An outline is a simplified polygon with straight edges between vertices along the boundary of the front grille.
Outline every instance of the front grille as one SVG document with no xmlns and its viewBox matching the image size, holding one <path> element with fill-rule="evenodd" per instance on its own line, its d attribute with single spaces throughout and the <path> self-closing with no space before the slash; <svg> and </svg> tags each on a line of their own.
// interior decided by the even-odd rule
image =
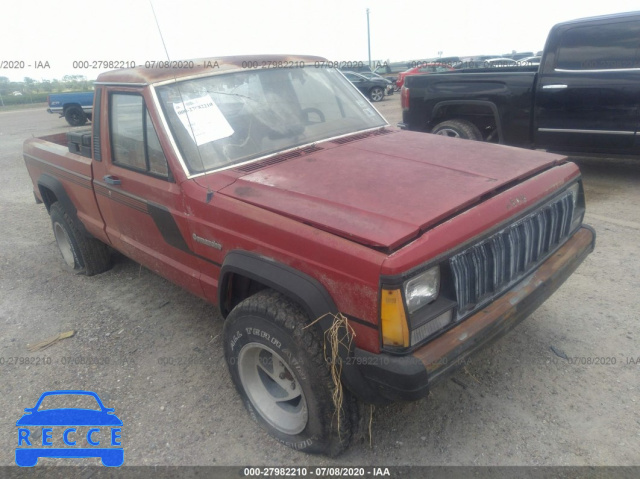
<svg viewBox="0 0 640 479">
<path fill-rule="evenodd" d="M 488 238 L 468 248 L 450 259 L 450 263 L 453 274 L 458 304 L 458 319 L 485 304 L 488 300 L 504 291 L 520 279 L 529 273 L 553 251 L 569 237 L 574 205 L 571 193 L 567 193 L 558 199 L 554 200 Z"/>
</svg>

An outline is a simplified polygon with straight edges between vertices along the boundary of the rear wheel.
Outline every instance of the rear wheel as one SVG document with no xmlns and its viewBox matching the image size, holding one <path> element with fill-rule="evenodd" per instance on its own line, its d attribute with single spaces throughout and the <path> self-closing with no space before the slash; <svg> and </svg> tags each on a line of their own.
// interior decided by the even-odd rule
<svg viewBox="0 0 640 479">
<path fill-rule="evenodd" d="M 281 294 L 272 290 L 263 290 L 240 303 L 229 315 L 224 326 L 225 353 L 231 377 L 251 417 L 280 442 L 294 449 L 316 454 L 338 455 L 349 445 L 353 431 L 358 423 L 358 406 L 354 397 L 345 389 L 340 409 L 337 413 L 332 397 L 335 387 L 332 381 L 329 367 L 324 357 L 322 335 L 312 327 L 305 328 L 308 319 L 300 307 Z"/>
<path fill-rule="evenodd" d="M 438 124 L 432 129 L 431 133 L 438 135 L 480 141 L 482 140 L 482 135 L 479 129 L 474 124 L 469 121 L 456 119 L 457 120 L 448 120 Z"/>
<path fill-rule="evenodd" d="M 64 261 L 69 269 L 78 272 L 82 271 L 88 276 L 101 273 L 111 268 L 111 257 L 109 247 L 98 240 L 83 235 L 76 224 L 59 203 L 55 202 L 50 207 L 50 215 L 55 239 Z"/>
<path fill-rule="evenodd" d="M 87 121 L 87 117 L 81 107 L 74 105 L 66 108 L 64 116 L 67 122 L 72 126 L 80 126 L 84 125 Z"/>
</svg>

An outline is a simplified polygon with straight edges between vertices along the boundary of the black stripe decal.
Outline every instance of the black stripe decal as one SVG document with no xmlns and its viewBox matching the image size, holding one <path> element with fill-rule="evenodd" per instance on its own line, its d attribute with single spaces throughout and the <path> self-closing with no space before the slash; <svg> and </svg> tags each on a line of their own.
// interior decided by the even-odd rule
<svg viewBox="0 0 640 479">
<path fill-rule="evenodd" d="M 186 253 L 195 254 L 189 247 L 179 229 L 174 217 L 168 209 L 161 205 L 150 203 L 148 203 L 148 210 L 150 215 L 154 221 L 164 240 L 170 245 Z"/>
<path fill-rule="evenodd" d="M 178 227 L 172 214 L 165 206 L 146 201 L 136 196 L 119 191 L 113 188 L 109 188 L 106 184 L 94 181 L 94 187 L 97 194 L 105 197 L 145 214 L 150 215 L 166 243 L 175 248 L 183 252 L 220 267 L 223 266 L 221 264 L 198 254 L 190 249 Z"/>
<path fill-rule="evenodd" d="M 123 205 L 131 208 L 145 214 L 149 214 L 148 207 L 148 203 L 144 200 L 136 196 L 128 194 L 113 188 L 110 188 L 104 184 L 94 181 L 95 192 L 100 195 L 111 199 Z"/>
<path fill-rule="evenodd" d="M 176 222 L 174 217 L 168 209 L 161 205 L 150 202 L 147 204 L 149 213 L 166 243 L 186 253 L 221 268 L 222 264 L 200 255 L 191 250 L 185 240 Z"/>
</svg>

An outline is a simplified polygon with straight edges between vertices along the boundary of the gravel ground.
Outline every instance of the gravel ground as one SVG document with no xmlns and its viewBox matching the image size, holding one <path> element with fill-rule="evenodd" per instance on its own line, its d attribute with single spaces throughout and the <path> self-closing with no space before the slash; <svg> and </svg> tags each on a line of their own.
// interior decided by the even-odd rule
<svg viewBox="0 0 640 479">
<path fill-rule="evenodd" d="M 0 113 L 0 166 L 4 183 L 0 191 L 0 359 L 0 426 L 0 465 L 13 465 L 17 421 L 26 407 L 32 407 L 43 391 L 58 389 L 83 389 L 96 391 L 124 422 L 123 437 L 126 465 L 467 465 L 640 465 L 640 327 L 638 322 L 640 203 L 640 162 L 617 160 L 578 160 L 584 175 L 587 199 L 587 222 L 596 228 L 598 235 L 596 250 L 561 289 L 515 330 L 472 358 L 464 369 L 433 389 L 429 397 L 416 402 L 397 404 L 373 410 L 370 440 L 355 444 L 339 458 L 311 457 L 284 447 L 262 432 L 249 418 L 232 385 L 223 358 L 221 339 L 222 323 L 218 310 L 122 256 L 110 272 L 90 278 L 66 272 L 55 244 L 45 206 L 35 204 L 21 151 L 25 138 L 70 130 L 64 121 L 40 108 Z M 25 346 L 69 329 L 77 333 L 39 353 L 30 353 Z M 393 125 L 400 119 L 399 94 L 376 105 Z M 7 364 L 15 357 L 43 358 L 39 364 Z M 41 459 L 42 464 L 70 464 L 69 460 Z M 163 364 L 168 357 L 182 365 Z"/>
</svg>

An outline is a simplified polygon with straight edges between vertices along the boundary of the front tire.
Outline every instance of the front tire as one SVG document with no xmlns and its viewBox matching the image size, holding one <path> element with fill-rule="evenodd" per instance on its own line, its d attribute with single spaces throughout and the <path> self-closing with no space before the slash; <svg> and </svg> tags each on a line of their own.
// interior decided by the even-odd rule
<svg viewBox="0 0 640 479">
<path fill-rule="evenodd" d="M 448 120 L 438 124 L 432 129 L 431 133 L 438 135 L 456 138 L 468 139 L 477 141 L 481 141 L 483 139 L 480 131 L 471 121 L 455 119 L 457 120 Z"/>
<path fill-rule="evenodd" d="M 64 114 L 66 121 L 72 126 L 81 126 L 87 123 L 87 117 L 85 113 L 80 106 L 74 106 L 67 107 Z"/>
<path fill-rule="evenodd" d="M 84 273 L 89 276 L 101 273 L 111 268 L 111 257 L 109 247 L 98 240 L 83 235 L 74 221 L 59 203 L 55 202 L 50 207 L 49 211 L 55 239 L 64 261 L 70 270 Z"/>
<path fill-rule="evenodd" d="M 384 96 L 384 90 L 380 87 L 373 87 L 370 91 L 370 97 L 373 102 L 378 102 L 383 100 Z"/>
<path fill-rule="evenodd" d="M 260 424 L 269 434 L 282 443 L 294 449 L 314 454 L 338 455 L 348 446 L 354 429 L 358 423 L 358 409 L 356 400 L 347 390 L 343 391 L 343 401 L 341 409 L 337 414 L 332 398 L 335 387 L 332 381 L 329 367 L 324 357 L 323 337 L 313 326 L 305 328 L 308 319 L 300 307 L 281 294 L 272 290 L 264 290 L 244 300 L 233 309 L 225 322 L 224 333 L 225 354 L 232 379 L 252 419 Z"/>
</svg>

